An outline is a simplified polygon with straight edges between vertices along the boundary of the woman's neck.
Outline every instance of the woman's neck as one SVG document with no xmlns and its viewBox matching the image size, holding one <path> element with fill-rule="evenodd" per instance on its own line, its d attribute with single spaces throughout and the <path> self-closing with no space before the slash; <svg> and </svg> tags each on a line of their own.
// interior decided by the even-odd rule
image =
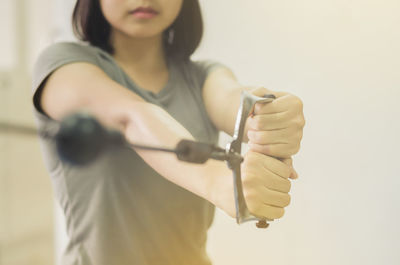
<svg viewBox="0 0 400 265">
<path fill-rule="evenodd" d="M 134 39 L 118 32 L 114 32 L 111 35 L 111 42 L 114 49 L 113 58 L 124 67 L 139 73 L 142 72 L 153 73 L 162 72 L 167 70 L 166 58 L 165 57 L 162 40 L 162 34 L 151 38 L 138 38 Z"/>
</svg>

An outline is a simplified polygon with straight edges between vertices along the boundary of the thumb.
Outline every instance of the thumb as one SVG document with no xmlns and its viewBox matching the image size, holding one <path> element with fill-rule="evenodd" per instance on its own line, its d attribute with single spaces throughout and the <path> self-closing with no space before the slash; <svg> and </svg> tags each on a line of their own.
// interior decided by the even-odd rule
<svg viewBox="0 0 400 265">
<path fill-rule="evenodd" d="M 282 159 L 280 160 L 291 168 L 291 173 L 289 177 L 289 178 L 293 179 L 297 179 L 298 177 L 298 175 L 296 171 L 293 167 L 293 162 L 292 158 L 285 158 L 287 159 Z"/>
<path fill-rule="evenodd" d="M 260 97 L 262 97 L 266 94 L 275 94 L 275 91 L 273 91 L 264 87 L 260 86 L 261 87 L 255 87 L 249 90 L 249 92 L 253 95 Z"/>
<path fill-rule="evenodd" d="M 288 94 L 288 93 L 285 92 L 275 91 L 262 86 L 258 86 L 260 87 L 254 87 L 250 89 L 249 90 L 250 93 L 254 95 L 259 97 L 263 97 L 266 94 L 271 94 L 275 95 L 276 98 L 279 98 L 284 96 Z"/>
</svg>

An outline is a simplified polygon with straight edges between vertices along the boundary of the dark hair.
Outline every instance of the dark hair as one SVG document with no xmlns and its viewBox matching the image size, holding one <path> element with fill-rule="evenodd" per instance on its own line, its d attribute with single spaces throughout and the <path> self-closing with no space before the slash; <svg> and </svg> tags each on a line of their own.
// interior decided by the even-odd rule
<svg viewBox="0 0 400 265">
<path fill-rule="evenodd" d="M 189 59 L 200 43 L 203 35 L 203 22 L 200 8 L 198 0 L 183 0 L 183 4 L 180 12 L 178 16 L 171 26 L 164 32 L 164 48 L 168 56 L 177 57 L 181 59 Z M 111 26 L 105 18 L 102 13 L 99 0 L 78 0 L 73 11 L 72 22 L 74 33 L 80 40 L 89 42 L 91 45 L 96 46 L 110 53 L 114 52 L 113 48 L 110 41 Z M 171 44 L 167 42 L 170 28 L 174 30 L 174 38 Z"/>
</svg>

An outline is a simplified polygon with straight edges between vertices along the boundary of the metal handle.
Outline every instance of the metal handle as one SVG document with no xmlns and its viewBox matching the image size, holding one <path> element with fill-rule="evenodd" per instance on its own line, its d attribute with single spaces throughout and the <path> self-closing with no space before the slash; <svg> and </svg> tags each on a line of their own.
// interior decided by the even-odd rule
<svg viewBox="0 0 400 265">
<path fill-rule="evenodd" d="M 275 96 L 271 94 L 267 94 L 262 97 L 258 97 L 253 95 L 246 91 L 243 91 L 241 95 L 241 100 L 239 109 L 236 120 L 234 132 L 233 139 L 231 143 L 227 144 L 226 149 L 226 153 L 241 153 L 241 146 L 246 122 L 247 118 L 253 113 L 254 109 L 256 103 L 265 103 L 272 102 L 275 98 Z M 240 166 L 241 162 L 228 160 L 228 166 L 232 169 L 233 173 L 234 188 L 234 192 L 236 211 L 236 219 L 238 224 L 249 221 L 255 220 L 259 221 L 256 224 L 258 228 L 266 228 L 270 225 L 266 221 L 274 221 L 267 219 L 261 219 L 250 214 L 245 201 L 243 193 Z"/>
</svg>

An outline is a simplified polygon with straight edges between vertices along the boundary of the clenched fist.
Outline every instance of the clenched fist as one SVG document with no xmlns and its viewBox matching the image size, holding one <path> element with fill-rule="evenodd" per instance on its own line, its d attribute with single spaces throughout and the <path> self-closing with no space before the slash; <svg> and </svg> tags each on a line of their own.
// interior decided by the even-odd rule
<svg viewBox="0 0 400 265">
<path fill-rule="evenodd" d="M 289 192 L 291 187 L 291 183 L 288 179 L 291 173 L 291 167 L 278 159 L 249 150 L 244 157 L 244 161 L 241 166 L 241 171 L 244 197 L 249 211 L 255 216 L 260 218 L 277 219 L 282 217 L 284 213 L 284 207 L 288 206 L 290 202 L 290 197 Z"/>
<path fill-rule="evenodd" d="M 289 158 L 298 152 L 300 147 L 300 143 L 303 135 L 303 129 L 305 125 L 305 121 L 303 113 L 303 102 L 297 97 L 288 93 L 272 91 L 265 88 L 258 88 L 250 91 L 253 95 L 262 96 L 265 94 L 274 94 L 277 98 L 269 103 L 256 103 L 254 111 L 254 115 L 247 120 L 247 134 L 249 141 L 249 146 L 250 150 L 261 153 L 266 155 L 284 159 Z"/>
</svg>

